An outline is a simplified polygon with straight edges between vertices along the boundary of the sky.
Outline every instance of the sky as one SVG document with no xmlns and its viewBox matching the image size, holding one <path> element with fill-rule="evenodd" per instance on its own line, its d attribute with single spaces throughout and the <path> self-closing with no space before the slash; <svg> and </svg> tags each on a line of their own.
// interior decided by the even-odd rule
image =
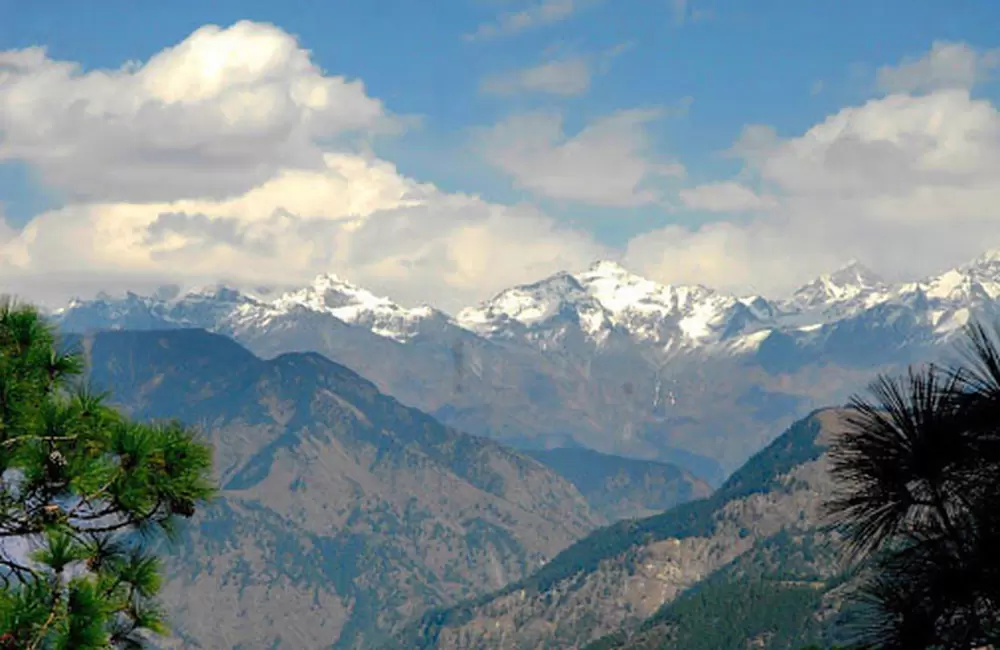
<svg viewBox="0 0 1000 650">
<path fill-rule="evenodd" d="M 1000 244 L 1000 4 L 992 0 L 521 0 L 239 1 L 0 0 L 0 290 L 51 305 L 76 295 L 222 282 L 241 287 L 305 285 L 318 273 L 333 273 L 410 306 L 427 302 L 452 312 L 515 285 L 610 258 L 639 274 L 664 283 L 701 284 L 733 293 L 777 296 L 854 259 L 890 279 L 916 278 L 958 265 Z"/>
</svg>

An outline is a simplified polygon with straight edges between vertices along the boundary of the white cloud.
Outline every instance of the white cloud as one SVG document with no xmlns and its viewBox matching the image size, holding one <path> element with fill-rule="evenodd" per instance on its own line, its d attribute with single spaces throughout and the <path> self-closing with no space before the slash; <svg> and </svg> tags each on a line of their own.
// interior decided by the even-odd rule
<svg viewBox="0 0 1000 650">
<path fill-rule="evenodd" d="M 0 249 L 1 249 L 17 237 L 18 233 L 17 231 L 10 227 L 3 212 L 3 207 L 0 203 Z"/>
<path fill-rule="evenodd" d="M 558 52 L 562 48 L 555 46 L 548 49 L 544 54 L 549 59 L 541 63 L 523 68 L 503 72 L 485 77 L 480 84 L 480 92 L 497 95 L 512 95 L 522 93 L 546 93 L 554 95 L 570 96 L 581 95 L 589 90 L 594 76 L 606 74 L 610 69 L 613 61 L 633 47 L 632 41 L 625 41 L 592 55 L 571 55 Z"/>
<path fill-rule="evenodd" d="M 879 88 L 888 93 L 900 93 L 927 92 L 944 89 L 969 89 L 978 83 L 987 80 L 994 71 L 1000 67 L 1000 48 L 981 52 L 964 43 L 935 41 L 928 53 L 916 59 L 907 59 L 898 65 L 881 67 L 877 72 L 876 81 Z"/>
<path fill-rule="evenodd" d="M 564 134 L 561 115 L 550 112 L 535 112 L 516 115 L 478 134 L 478 145 L 486 161 L 512 178 L 514 185 L 546 198 L 601 206 L 624 207 L 655 203 L 663 199 L 662 193 L 656 186 L 664 177 L 684 175 L 683 166 L 676 162 L 658 160 L 651 154 L 647 126 L 649 122 L 665 115 L 661 110 L 623 110 L 592 122 L 573 135 Z"/>
<path fill-rule="evenodd" d="M 399 175 L 391 163 L 352 155 L 326 154 L 322 170 L 289 170 L 240 196 L 219 200 L 196 199 L 159 203 L 102 203 L 70 206 L 40 215 L 0 250 L 4 282 L 14 290 L 21 286 L 62 298 L 85 289 L 148 286 L 170 282 L 197 284 L 225 279 L 244 286 L 305 283 L 320 272 L 332 271 L 408 303 L 431 302 L 444 308 L 458 308 L 517 282 L 528 281 L 563 268 L 583 265 L 606 252 L 587 235 L 558 227 L 552 220 L 530 207 L 493 205 L 472 196 L 449 194 Z M 63 288 L 57 278 L 68 278 L 72 284 Z"/>
<path fill-rule="evenodd" d="M 480 87 L 483 92 L 500 95 L 509 95 L 524 92 L 533 92 L 569 96 L 583 94 L 589 89 L 591 81 L 591 70 L 588 61 L 582 57 L 573 57 L 565 59 L 545 62 L 531 67 L 499 74 L 485 78 Z"/>
<path fill-rule="evenodd" d="M 539 0 L 533 4 L 519 11 L 507 12 L 501 14 L 495 22 L 481 24 L 475 32 L 465 35 L 465 40 L 476 40 L 516 34 L 526 30 L 566 20 L 579 10 L 589 0 Z"/>
<path fill-rule="evenodd" d="M 70 194 L 66 206 L 37 215 L 16 233 L 0 221 L 0 290 L 48 300 L 105 290 L 149 288 L 168 283 L 195 284 L 225 280 L 242 286 L 299 284 L 330 270 L 407 303 L 428 301 L 445 308 L 462 306 L 508 286 L 568 267 L 584 265 L 605 252 L 588 234 L 563 228 L 531 206 L 500 206 L 469 195 L 451 194 L 401 175 L 392 164 L 331 140 L 345 133 L 368 133 L 394 123 L 381 102 L 367 95 L 361 83 L 323 73 L 291 36 L 272 26 L 242 22 L 228 29 L 207 26 L 143 64 L 84 72 L 75 64 L 50 60 L 40 48 L 0 53 L 0 118 L 3 124 L 0 160 L 20 159 L 39 172 L 48 183 Z"/>
<path fill-rule="evenodd" d="M 22 160 L 56 186 L 86 198 L 37 216 L 16 233 L 0 221 L 0 289 L 36 299 L 110 290 L 226 280 L 249 286 L 299 283 L 330 270 L 406 303 L 429 302 L 453 310 L 508 286 L 614 254 L 586 233 L 564 227 L 529 205 L 502 206 L 406 178 L 390 163 L 328 142 L 329 137 L 381 128 L 389 112 L 359 85 L 319 71 L 292 39 L 273 27 L 244 23 L 225 31 L 209 27 L 143 65 L 84 73 L 72 64 L 52 61 L 39 49 L 0 53 L 0 115 L 5 123 L 0 156 Z M 657 279 L 771 293 L 791 287 L 852 257 L 885 272 L 908 275 L 934 271 L 1000 243 L 1000 111 L 964 88 L 910 85 L 915 94 L 896 93 L 842 109 L 795 137 L 780 137 L 772 126 L 748 125 L 728 153 L 744 161 L 739 175 L 675 191 L 684 167 L 653 155 L 647 128 L 668 110 L 620 110 L 568 134 L 558 113 L 519 114 L 477 134 L 482 155 L 519 187 L 548 199 L 612 207 L 686 208 L 717 213 L 722 220 L 692 228 L 673 225 L 632 238 L 623 257 L 626 264 Z M 256 112 L 272 97 L 275 111 Z"/>
<path fill-rule="evenodd" d="M 0 160 L 23 160 L 39 172 L 43 180 L 77 200 L 167 200 L 189 197 L 217 197 L 243 192 L 287 168 L 322 168 L 322 143 L 332 138 L 396 129 L 400 123 L 390 118 L 381 102 L 368 96 L 361 82 L 323 73 L 292 36 L 271 25 L 243 21 L 226 29 L 205 25 L 175 47 L 163 50 L 144 64 L 131 63 L 119 69 L 83 71 L 76 63 L 52 60 L 41 47 L 0 53 Z"/>
<path fill-rule="evenodd" d="M 813 275 L 855 257 L 892 276 L 915 277 L 967 260 L 988 247 L 1000 245 L 1000 159 L 1000 113 L 989 101 L 972 98 L 968 91 L 949 89 L 918 95 L 895 94 L 841 110 L 797 137 L 780 140 L 769 127 L 750 127 L 732 149 L 747 162 L 743 177 L 751 177 L 769 190 L 770 206 L 750 219 L 715 222 L 692 230 L 673 226 L 639 236 L 629 243 L 627 262 L 662 280 L 703 283 L 736 290 L 772 292 L 787 290 Z M 692 189 L 685 196 L 706 207 L 710 195 L 718 207 L 742 208 L 740 197 L 753 204 L 751 196 L 732 183 Z"/>
<path fill-rule="evenodd" d="M 751 189 L 737 182 L 731 181 L 721 181 L 682 189 L 679 193 L 679 197 L 684 206 L 691 209 L 712 212 L 742 212 L 763 210 L 774 206 L 776 202 L 773 197 L 759 195 Z"/>
</svg>

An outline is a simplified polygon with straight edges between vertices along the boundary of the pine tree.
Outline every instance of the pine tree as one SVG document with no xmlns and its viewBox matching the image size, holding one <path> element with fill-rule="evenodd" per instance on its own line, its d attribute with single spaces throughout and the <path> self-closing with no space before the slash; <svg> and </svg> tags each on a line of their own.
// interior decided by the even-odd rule
<svg viewBox="0 0 1000 650">
<path fill-rule="evenodd" d="M 833 521 L 841 525 L 850 551 L 866 570 L 856 597 L 867 606 L 868 615 L 861 626 L 863 646 L 888 650 L 918 650 L 926 648 L 977 648 L 1000 643 L 1000 394 L 1000 328 L 992 333 L 980 325 L 967 327 L 965 360 L 947 371 L 933 366 L 912 370 L 904 380 L 881 376 L 871 387 L 874 399 L 854 398 L 844 432 L 831 447 L 832 474 L 840 489 L 829 505 Z"/>
<path fill-rule="evenodd" d="M 55 332 L 34 308 L 5 299 L 0 304 L 0 649 L 71 650 L 141 648 L 152 636 L 166 632 L 163 614 L 155 600 L 161 585 L 160 539 L 172 537 L 179 517 L 189 517 L 213 495 L 211 450 L 193 431 L 177 423 L 141 424 L 129 420 L 107 404 L 107 396 L 92 392 L 82 380 L 83 356 L 59 350 Z"/>
</svg>

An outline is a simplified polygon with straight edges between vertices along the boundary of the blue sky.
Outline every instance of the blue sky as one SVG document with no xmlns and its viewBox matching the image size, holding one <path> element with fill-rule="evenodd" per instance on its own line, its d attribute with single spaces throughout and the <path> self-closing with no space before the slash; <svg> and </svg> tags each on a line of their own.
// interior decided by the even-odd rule
<svg viewBox="0 0 1000 650">
<path fill-rule="evenodd" d="M 450 193 L 473 193 L 494 205 L 531 207 L 556 223 L 593 238 L 592 245 L 625 254 L 642 234 L 674 225 L 691 230 L 709 222 L 744 223 L 759 216 L 754 211 L 705 209 L 703 203 L 677 199 L 685 188 L 734 180 L 763 195 L 762 180 L 749 171 L 746 157 L 725 155 L 749 125 L 767 125 L 778 138 L 792 140 L 845 109 L 895 93 L 919 98 L 962 85 L 962 81 L 886 88 L 877 70 L 929 57 L 934 43 L 951 43 L 980 58 L 983 72 L 964 85 L 971 102 L 980 97 L 996 105 L 990 52 L 999 45 L 1000 3 L 984 0 L 945 3 L 933 0 L 858 1 L 714 0 L 465 0 L 350 2 L 237 0 L 152 2 L 56 0 L 34 3 L 0 0 L 0 52 L 44 45 L 49 60 L 79 63 L 80 73 L 117 70 L 128 61 L 143 62 L 186 39 L 205 24 L 226 28 L 242 20 L 269 24 L 294 37 L 324 74 L 362 80 L 367 96 L 380 100 L 391 114 L 410 119 L 397 135 L 371 137 L 368 143 L 379 158 L 393 162 L 401 175 Z M 547 127 L 536 121 L 498 133 L 490 130 L 525 115 L 556 119 L 564 140 L 598 121 L 624 111 L 652 112 L 602 136 L 602 144 L 623 131 L 635 141 L 622 156 L 635 154 L 650 164 L 682 165 L 684 174 L 654 174 L 640 185 L 654 187 L 655 201 L 626 197 L 609 200 L 572 189 L 542 188 L 529 177 L 545 173 L 535 167 L 521 174 L 513 168 L 538 154 L 503 151 L 505 138 L 532 135 Z M 45 210 L 80 200 L 30 155 L 1 154 L 0 185 L 8 223 L 16 230 Z M 566 66 L 562 87 L 550 78 L 531 88 L 518 73 L 549 64 Z M 658 269 L 664 281 L 691 280 L 692 268 L 675 274 L 637 254 L 635 265 Z M 843 254 L 865 257 L 863 248 Z M 581 154 L 601 156 L 584 147 Z"/>
</svg>

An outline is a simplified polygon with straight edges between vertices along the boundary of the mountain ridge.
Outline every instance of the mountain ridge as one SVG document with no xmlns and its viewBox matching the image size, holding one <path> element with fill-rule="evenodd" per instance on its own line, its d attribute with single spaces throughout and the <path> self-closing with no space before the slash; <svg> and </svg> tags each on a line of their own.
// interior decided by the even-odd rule
<svg viewBox="0 0 1000 650">
<path fill-rule="evenodd" d="M 855 259 L 831 272 L 822 274 L 781 299 L 723 293 L 699 284 L 689 285 L 661 284 L 627 271 L 620 263 L 601 259 L 579 273 L 562 271 L 528 284 L 516 285 L 474 306 L 466 307 L 453 316 L 426 304 L 409 309 L 383 296 L 379 296 L 332 273 L 321 273 L 309 285 L 283 292 L 275 298 L 258 298 L 233 287 L 222 285 L 196 288 L 170 296 L 143 296 L 129 291 L 121 300 L 105 294 L 90 300 L 76 298 L 52 313 L 60 322 L 74 311 L 102 303 L 142 304 L 166 324 L 199 326 L 195 319 L 176 307 L 190 301 L 212 299 L 221 304 L 233 302 L 244 320 L 255 307 L 263 310 L 271 318 L 297 308 L 328 314 L 348 324 L 366 327 L 382 336 L 403 341 L 413 335 L 414 324 L 426 319 L 442 321 L 478 334 L 491 331 L 483 312 L 494 311 L 499 319 L 530 324 L 543 320 L 547 310 L 536 305 L 508 304 L 506 309 L 495 309 L 499 304 L 519 302 L 511 295 L 536 293 L 550 284 L 569 283 L 565 290 L 554 290 L 557 295 L 568 290 L 589 311 L 599 306 L 616 315 L 624 311 L 651 311 L 661 316 L 693 304 L 708 312 L 704 302 L 714 300 L 728 308 L 734 305 L 756 306 L 754 317 L 806 311 L 810 308 L 854 301 L 853 309 L 897 300 L 921 290 L 936 298 L 948 298 L 946 287 L 962 283 L 980 285 L 983 295 L 995 300 L 1000 297 L 1000 250 L 989 250 L 971 261 L 915 282 L 887 283 Z M 704 323 L 690 321 L 687 332 L 703 331 Z M 520 318 L 511 311 L 528 312 Z M 387 328 L 384 324 L 396 324 L 398 329 Z M 843 317 L 843 311 L 828 317 Z"/>
<path fill-rule="evenodd" d="M 594 510 L 600 513 L 610 522 L 644 517 L 667 510 L 677 504 L 708 496 L 712 490 L 709 484 L 674 464 L 655 461 L 631 459 L 604 454 L 587 448 L 572 447 L 537 450 L 526 450 L 522 452 L 551 468 L 577 488 Z"/>
<path fill-rule="evenodd" d="M 642 629 L 642 624 L 695 586 L 731 565 L 777 542 L 782 546 L 806 535 L 816 544 L 828 544 L 836 538 L 819 532 L 821 499 L 833 489 L 826 467 L 825 450 L 832 436 L 839 432 L 842 410 L 824 408 L 799 421 L 752 458 L 709 497 L 680 505 L 659 515 L 639 520 L 618 522 L 580 539 L 531 575 L 496 592 L 448 608 L 429 611 L 398 634 L 392 646 L 428 650 L 470 650 L 487 647 L 503 650 L 535 650 L 580 647 L 606 638 L 606 648 L 631 647 L 621 644 Z M 815 579 L 835 585 L 843 570 L 834 552 L 810 569 L 819 571 Z"/>
<path fill-rule="evenodd" d="M 184 647 L 319 647 L 354 648 L 368 646 L 423 607 L 447 602 L 518 578 L 603 521 L 570 483 L 539 462 L 491 440 L 460 433 L 384 394 L 354 371 L 312 352 L 283 354 L 263 360 L 228 338 L 193 328 L 155 331 L 108 331 L 64 339 L 64 345 L 80 347 L 89 361 L 87 379 L 95 389 L 111 393 L 114 405 L 136 419 L 179 419 L 204 431 L 215 448 L 221 497 L 185 529 L 185 543 L 173 548 L 164 598 Z"/>
</svg>

